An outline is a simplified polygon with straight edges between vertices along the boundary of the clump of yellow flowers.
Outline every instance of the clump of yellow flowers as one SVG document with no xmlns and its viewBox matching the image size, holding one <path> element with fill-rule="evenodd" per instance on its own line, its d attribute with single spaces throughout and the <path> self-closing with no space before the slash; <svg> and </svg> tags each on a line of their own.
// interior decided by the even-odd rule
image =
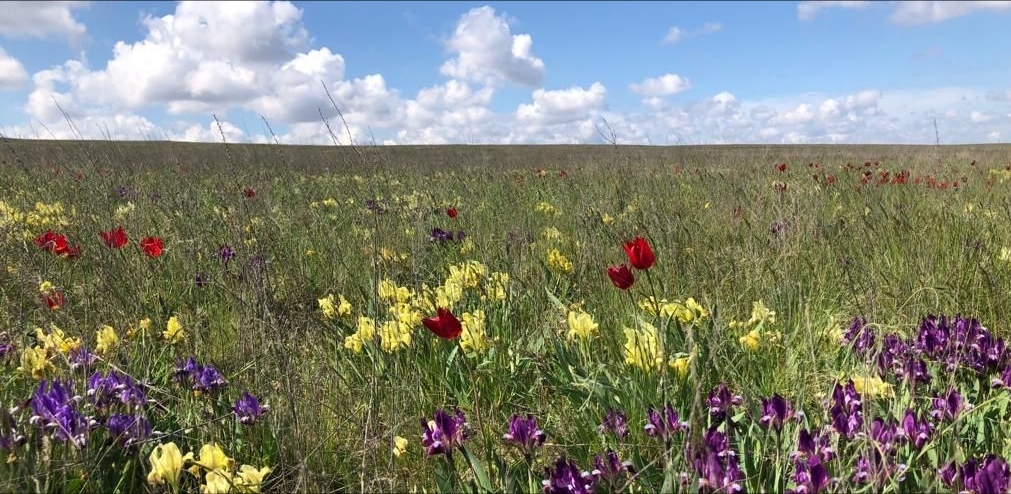
<svg viewBox="0 0 1011 494">
<path fill-rule="evenodd" d="M 776 312 L 767 308 L 762 300 L 754 301 L 751 316 L 746 322 L 732 321 L 728 324 L 731 329 L 740 329 L 745 332 L 739 339 L 740 344 L 749 351 L 755 351 L 764 345 L 771 345 L 778 342 L 782 339 L 782 335 L 781 331 L 766 329 L 775 323 Z"/>
<path fill-rule="evenodd" d="M 167 485 L 171 492 L 179 492 L 182 473 L 185 471 L 204 481 L 200 488 L 201 493 L 208 494 L 249 493 L 256 494 L 260 492 L 265 477 L 272 471 L 270 467 L 257 468 L 244 463 L 236 471 L 234 459 L 228 457 L 222 448 L 215 443 L 204 444 L 199 451 L 199 459 L 195 459 L 192 451 L 183 455 L 179 447 L 173 441 L 155 447 L 149 456 L 150 470 L 147 480 L 150 485 Z"/>
</svg>

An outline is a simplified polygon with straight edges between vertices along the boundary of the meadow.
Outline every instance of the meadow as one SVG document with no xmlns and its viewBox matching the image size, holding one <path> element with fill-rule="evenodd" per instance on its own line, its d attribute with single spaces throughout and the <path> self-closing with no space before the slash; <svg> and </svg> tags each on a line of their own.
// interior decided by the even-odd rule
<svg viewBox="0 0 1011 494">
<path fill-rule="evenodd" d="M 0 457 L 0 492 L 1008 492 L 1010 484 L 1011 359 L 1004 344 L 1011 327 L 1011 146 L 518 146 L 288 147 L 265 145 L 0 141 Z"/>
</svg>

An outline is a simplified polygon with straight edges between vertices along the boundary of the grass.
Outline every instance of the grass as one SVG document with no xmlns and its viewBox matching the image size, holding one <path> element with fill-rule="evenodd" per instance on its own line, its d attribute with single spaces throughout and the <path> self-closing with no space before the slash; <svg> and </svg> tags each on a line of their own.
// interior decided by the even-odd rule
<svg viewBox="0 0 1011 494">
<path fill-rule="evenodd" d="M 971 484 L 944 484 L 935 473 L 952 458 L 961 466 L 988 453 L 1007 458 L 1007 391 L 988 386 L 1007 367 L 1005 358 L 981 371 L 951 370 L 921 349 L 933 380 L 917 387 L 875 364 L 889 334 L 913 339 L 927 314 L 975 316 L 996 338 L 1009 335 L 1011 260 L 1011 175 L 1007 146 L 727 146 L 723 147 L 471 146 L 326 147 L 4 140 L 0 145 L 0 243 L 0 326 L 8 340 L 2 367 L 7 462 L 0 470 L 0 491 L 91 492 L 173 490 L 172 482 L 152 482 L 152 450 L 171 441 L 200 460 L 201 446 L 218 444 L 235 465 L 223 464 L 223 487 L 257 478 L 239 476 L 241 464 L 266 474 L 261 489 L 273 492 L 536 490 L 561 455 L 586 472 L 608 447 L 636 467 L 610 487 L 630 493 L 702 488 L 718 476 L 692 462 L 716 431 L 727 434 L 742 473 L 735 484 L 750 491 L 793 489 L 810 465 L 790 460 L 799 432 L 829 425 L 833 386 L 855 376 L 879 376 L 887 386 L 861 382 L 863 435 L 831 434 L 838 457 L 822 459 L 833 490 L 956 490 Z M 81 431 L 87 447 L 76 447 L 30 421 L 40 380 L 69 379 L 80 400 L 63 404 L 93 422 Z M 924 416 L 953 388 L 975 407 L 956 410 L 957 419 L 932 421 L 927 445 L 886 440 L 871 430 L 873 419 L 901 421 L 907 408 Z M 423 421 L 458 406 L 472 431 L 455 454 L 428 456 L 421 443 Z M 114 371 L 133 377 L 148 398 L 140 406 L 100 405 L 85 393 L 89 375 Z M 607 267 L 629 262 L 621 244 L 641 235 L 656 253 L 656 263 L 627 291 L 617 289 L 606 276 Z M 628 364 L 628 334 L 653 326 L 664 361 L 692 356 L 683 373 L 667 365 L 644 369 Z M 190 356 L 221 371 L 228 386 L 199 393 L 174 378 L 178 365 Z M 691 427 L 663 441 L 644 433 L 649 410 L 669 403 Z M 781 436 L 759 424 L 763 401 L 778 392 L 805 416 L 788 422 Z M 526 454 L 503 439 L 513 415 L 530 413 L 546 441 Z M 440 340 L 420 323 L 445 304 L 465 323 L 463 339 Z M 108 417 L 118 413 L 146 418 L 154 429 L 125 448 L 109 430 Z M 71 368 L 73 340 L 61 346 L 54 327 L 94 352 L 107 324 L 119 338 L 89 366 Z M 50 228 L 82 247 L 81 256 L 69 260 L 39 248 L 32 240 Z M 875 332 L 874 353 L 853 352 L 839 337 L 858 316 Z M 661 317 L 643 298 L 698 301 L 708 315 Z M 179 476 L 181 491 L 213 490 L 214 467 L 205 460 Z M 270 408 L 251 425 L 240 424 L 231 406 L 247 390 Z M 743 400 L 724 417 L 709 414 L 708 395 L 722 383 Z M 591 339 L 570 338 L 569 312 L 590 314 L 599 329 Z M 623 438 L 597 431 L 609 409 L 623 410 L 631 433 Z M 329 295 L 348 300 L 350 312 L 327 318 L 319 303 Z M 130 241 L 121 249 L 108 248 L 98 234 L 122 226 Z M 150 258 L 138 245 L 145 235 L 163 238 L 165 252 Z M 162 335 L 174 316 L 186 337 L 174 344 Z M 54 289 L 65 298 L 57 311 L 43 301 Z M 436 227 L 466 236 L 433 242 Z M 410 331 L 390 326 L 391 305 Z M 751 318 L 757 301 L 775 315 Z M 496 297 L 498 274 L 507 275 L 502 301 Z M 394 454 L 395 437 L 407 439 L 406 452 Z M 366 325 L 361 352 L 349 348 Z M 384 287 L 401 287 L 402 306 Z M 236 257 L 223 261 L 221 247 L 232 247 Z M 26 360 L 37 347 L 42 361 Z"/>
</svg>

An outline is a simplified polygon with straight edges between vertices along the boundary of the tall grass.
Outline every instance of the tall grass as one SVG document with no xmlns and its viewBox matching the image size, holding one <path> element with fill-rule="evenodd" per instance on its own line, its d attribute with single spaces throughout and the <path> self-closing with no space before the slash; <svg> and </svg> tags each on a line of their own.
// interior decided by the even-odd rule
<svg viewBox="0 0 1011 494">
<path fill-rule="evenodd" d="M 270 466 L 263 490 L 325 492 L 457 490 L 469 485 L 505 492 L 537 489 L 560 455 L 591 471 L 594 456 L 610 447 L 636 467 L 617 487 L 637 492 L 698 488 L 700 476 L 684 444 L 699 446 L 714 420 L 706 396 L 723 382 L 744 401 L 735 408 L 732 445 L 742 461 L 741 486 L 753 491 L 794 487 L 797 423 L 779 444 L 758 423 L 763 399 L 778 393 L 806 414 L 802 426 L 814 430 L 829 422 L 826 403 L 841 376 L 877 374 L 895 389 L 891 399 L 864 392 L 867 428 L 877 412 L 901 419 L 904 408 L 926 409 L 928 390 L 912 389 L 851 353 L 838 335 L 860 316 L 877 332 L 911 337 L 930 313 L 976 317 L 997 336 L 1008 335 L 1011 246 L 1011 179 L 1004 147 L 951 147 L 938 165 L 934 148 L 870 147 L 779 147 L 670 149 L 478 147 L 368 149 L 379 157 L 370 165 L 335 158 L 338 148 L 296 149 L 277 166 L 279 148 L 232 145 L 228 157 L 217 147 L 159 144 L 115 144 L 102 159 L 82 160 L 71 143 L 5 142 L 0 227 L 0 326 L 13 346 L 5 353 L 0 401 L 11 413 L 9 460 L 0 470 L 0 490 L 66 492 L 162 490 L 149 482 L 151 451 L 173 441 L 186 453 L 217 442 L 236 465 Z M 96 414 L 84 393 L 92 371 L 127 373 L 144 386 L 153 434 L 125 449 L 99 424 L 86 429 L 87 447 L 76 447 L 29 423 L 39 379 L 70 378 L 84 414 Z M 434 293 L 466 261 L 479 261 L 486 272 L 452 304 L 456 316 L 483 311 L 488 348 L 475 351 L 437 337 L 415 320 L 407 347 L 386 352 L 378 335 L 357 353 L 345 345 L 363 315 L 381 324 L 391 318 L 378 288 L 387 280 L 412 292 L 408 300 L 423 318 L 436 315 Z M 931 454 L 909 464 L 923 473 L 892 480 L 893 469 L 876 471 L 868 485 L 883 489 L 944 489 L 934 473 L 949 456 L 962 462 L 985 453 L 1006 454 L 1001 432 L 960 441 L 957 430 L 937 425 Z M 451 464 L 421 447 L 423 426 L 438 409 L 460 408 L 473 430 Z M 626 364 L 626 331 L 655 325 L 669 359 L 693 355 L 683 377 L 667 364 L 650 371 Z M 72 370 L 68 354 L 37 339 L 53 332 L 53 324 L 94 352 L 99 328 L 112 325 L 121 341 L 101 356 L 90 371 Z M 626 292 L 613 287 L 605 268 L 628 261 L 621 244 L 638 235 L 656 252 L 657 263 Z M 174 378 L 177 362 L 192 356 L 221 370 L 229 385 L 218 392 L 197 394 Z M 533 415 L 547 440 L 528 457 L 503 439 L 513 414 Z M 649 412 L 668 402 L 691 427 L 667 444 L 643 433 Z M 652 315 L 639 304 L 650 295 L 672 302 L 695 298 L 709 314 L 689 321 Z M 867 445 L 854 440 L 831 465 L 837 491 L 857 488 L 852 476 Z M 965 379 L 934 368 L 936 393 L 955 385 L 979 407 L 1000 399 L 1000 391 L 964 388 Z M 80 258 L 65 259 L 39 248 L 32 240 L 50 228 L 83 247 Z M 238 423 L 231 406 L 246 389 L 270 407 L 252 426 Z M 600 327 L 597 338 L 569 338 L 568 312 L 588 312 Z M 761 322 L 756 349 L 741 342 L 753 326 L 741 327 L 759 300 L 776 315 Z M 631 433 L 621 438 L 599 433 L 600 422 L 611 408 L 625 412 Z M 54 366 L 46 376 L 31 376 L 22 358 L 37 345 Z M 347 299 L 352 313 L 328 319 L 318 301 L 331 294 Z M 130 240 L 124 249 L 109 249 L 98 235 L 122 225 Z M 165 253 L 153 259 L 140 251 L 137 241 L 148 234 L 164 239 Z M 41 300 L 39 284 L 50 281 L 66 298 L 55 311 Z M 200 490 L 211 468 L 181 473 L 181 490 Z M 489 296 L 491 272 L 508 274 L 505 300 Z M 161 335 L 174 315 L 188 335 L 174 344 Z M 435 228 L 465 233 L 465 240 L 432 241 Z M 554 248 L 572 263 L 569 271 L 547 261 Z M 397 436 L 408 439 L 405 453 L 394 454 Z M 236 257 L 224 262 L 219 248 L 232 246 Z M 151 319 L 151 331 L 139 330 L 143 318 Z M 986 420 L 1006 420 L 1006 410 Z"/>
</svg>

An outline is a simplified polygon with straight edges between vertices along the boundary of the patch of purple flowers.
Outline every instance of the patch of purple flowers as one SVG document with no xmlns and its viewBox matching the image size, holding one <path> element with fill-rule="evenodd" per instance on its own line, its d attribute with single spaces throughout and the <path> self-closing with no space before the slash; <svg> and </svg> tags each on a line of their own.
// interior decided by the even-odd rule
<svg viewBox="0 0 1011 494">
<path fill-rule="evenodd" d="M 111 369 L 106 375 L 96 371 L 88 378 L 86 395 L 88 399 L 99 413 L 105 413 L 116 403 L 126 405 L 128 410 L 140 410 L 147 402 L 146 394 L 142 386 L 131 377 Z"/>
<path fill-rule="evenodd" d="M 441 409 L 435 410 L 433 419 L 428 421 L 421 419 L 421 424 L 423 431 L 421 444 L 425 447 L 428 456 L 443 454 L 450 456 L 453 450 L 462 447 L 465 440 L 469 438 L 468 423 L 462 411 L 456 408 L 453 414 Z"/>
<path fill-rule="evenodd" d="M 542 480 L 543 492 L 547 494 L 590 494 L 596 491 L 596 478 L 589 472 L 583 471 L 573 462 L 563 456 L 558 458 L 552 468 L 547 468 L 545 472 L 546 479 Z"/>
<path fill-rule="evenodd" d="M 688 448 L 690 457 L 696 473 L 699 479 L 699 492 L 740 493 L 745 491 L 742 483 L 744 476 L 738 465 L 736 452 L 731 449 L 729 437 L 722 432 L 716 427 L 712 427 L 706 433 L 703 439 L 703 447 L 693 451 L 693 447 Z"/>
<path fill-rule="evenodd" d="M 837 382 L 833 391 L 829 413 L 833 426 L 838 433 L 851 440 L 863 426 L 863 410 L 861 396 L 856 390 L 853 380 L 849 380 L 844 386 Z"/>
<path fill-rule="evenodd" d="M 257 397 L 248 393 L 248 391 L 244 391 L 233 407 L 233 410 L 240 423 L 244 425 L 252 425 L 264 412 L 269 411 L 269 407 L 260 403 Z"/>
<path fill-rule="evenodd" d="M 510 418 L 509 428 L 509 432 L 503 435 L 504 440 L 515 445 L 522 451 L 525 456 L 530 456 L 536 448 L 542 445 L 546 438 L 546 434 L 537 427 L 537 420 L 529 413 L 525 418 L 515 414 Z"/>
<path fill-rule="evenodd" d="M 227 386 L 228 383 L 224 376 L 217 368 L 210 364 L 204 365 L 198 363 L 193 356 L 189 356 L 185 362 L 178 360 L 175 375 L 175 379 L 182 383 L 190 385 L 195 395 L 203 393 L 213 394 Z"/>
<path fill-rule="evenodd" d="M 63 442 L 69 442 L 78 447 L 84 447 L 86 442 L 89 421 L 77 408 L 77 404 L 80 398 L 72 394 L 71 383 L 58 380 L 48 381 L 42 380 L 30 399 L 32 412 L 29 423 L 51 434 L 54 439 Z"/>
<path fill-rule="evenodd" d="M 145 417 L 129 414 L 117 414 L 109 417 L 105 424 L 110 436 L 118 444 L 125 448 L 127 448 L 145 440 L 151 435 L 152 431 L 151 425 Z"/>
<path fill-rule="evenodd" d="M 437 242 L 441 244 L 448 242 L 462 242 L 466 237 L 465 233 L 462 231 L 455 232 L 444 230 L 438 227 L 434 227 L 431 232 L 429 241 L 433 243 Z"/>
<path fill-rule="evenodd" d="M 613 433 L 618 439 L 625 438 L 629 433 L 627 422 L 627 418 L 624 413 L 619 410 L 609 409 L 598 429 L 599 434 Z"/>
</svg>

